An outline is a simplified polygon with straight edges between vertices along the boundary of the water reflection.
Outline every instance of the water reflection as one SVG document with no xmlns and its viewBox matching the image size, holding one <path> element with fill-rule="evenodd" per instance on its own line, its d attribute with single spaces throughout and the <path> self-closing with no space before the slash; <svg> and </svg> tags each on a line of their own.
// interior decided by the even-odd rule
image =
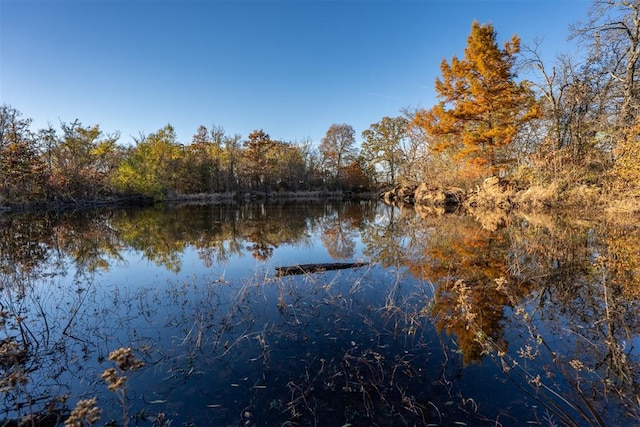
<svg viewBox="0 0 640 427">
<path fill-rule="evenodd" d="M 356 203 L 211 205 L 4 216 L 0 228 L 0 368 L 2 372 L 0 418 L 17 420 L 31 415 L 46 416 L 54 423 L 63 420 L 79 399 L 97 396 L 103 421 L 227 425 L 329 425 L 500 424 L 628 425 L 640 422 L 638 290 L 640 286 L 640 230 L 633 224 L 575 220 L 563 217 L 515 216 L 492 218 L 399 209 L 371 202 Z M 107 355 L 118 347 L 132 347 L 145 366 L 128 374 L 127 416 L 99 376 L 113 365 Z M 339 260 L 372 261 L 368 267 L 310 275 L 275 277 L 274 266 Z"/>
</svg>

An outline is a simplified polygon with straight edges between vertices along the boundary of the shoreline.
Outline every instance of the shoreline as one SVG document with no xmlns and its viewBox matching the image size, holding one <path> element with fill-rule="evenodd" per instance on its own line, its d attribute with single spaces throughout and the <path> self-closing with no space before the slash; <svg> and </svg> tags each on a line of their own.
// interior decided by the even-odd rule
<svg viewBox="0 0 640 427">
<path fill-rule="evenodd" d="M 527 213 L 578 210 L 609 215 L 640 215 L 640 194 L 631 192 L 607 190 L 599 186 L 578 185 L 562 187 L 555 183 L 545 186 L 534 186 L 518 189 L 509 181 L 495 177 L 490 177 L 474 189 L 467 190 L 456 187 L 443 187 L 424 183 L 409 185 L 399 185 L 380 193 L 380 197 L 386 204 L 413 206 L 416 210 L 431 211 L 435 214 L 440 214 L 461 211 L 476 215 L 482 212 L 500 212 L 504 213 L 517 212 Z"/>
<path fill-rule="evenodd" d="M 258 191 L 244 192 L 214 193 L 204 193 L 175 195 L 169 195 L 162 199 L 157 199 L 141 196 L 116 197 L 101 199 L 72 200 L 13 204 L 0 204 L 0 215 L 4 213 L 23 213 L 43 211 L 55 211 L 59 212 L 121 207 L 145 207 L 166 204 L 182 204 L 186 203 L 205 204 L 237 204 L 261 201 L 273 202 L 284 201 L 295 201 L 348 200 L 372 200 L 378 198 L 378 193 L 374 191 L 359 192 L 335 190 L 315 190 L 313 191 L 287 192 L 262 192 Z"/>
</svg>

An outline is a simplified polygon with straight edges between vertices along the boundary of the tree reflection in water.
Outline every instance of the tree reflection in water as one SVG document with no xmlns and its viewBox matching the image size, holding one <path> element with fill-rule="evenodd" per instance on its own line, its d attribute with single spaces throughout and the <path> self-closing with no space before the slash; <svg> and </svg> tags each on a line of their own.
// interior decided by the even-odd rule
<svg viewBox="0 0 640 427">
<path fill-rule="evenodd" d="M 313 425 L 496 424 L 626 425 L 640 422 L 638 349 L 640 276 L 640 231 L 636 225 L 607 221 L 580 221 L 565 217 L 517 216 L 483 217 L 393 208 L 369 201 L 344 204 L 249 204 L 234 206 L 214 205 L 4 216 L 0 228 L 0 368 L 2 372 L 0 418 L 15 420 L 47 415 L 49 424 L 61 423 L 79 400 L 97 396 L 104 422 L 121 417 L 117 404 L 99 375 L 110 367 L 107 355 L 118 348 L 132 347 L 146 365 L 130 375 L 129 414 L 137 423 L 156 423 Z M 352 270 L 276 278 L 274 266 L 326 260 L 368 260 L 375 265 Z"/>
<path fill-rule="evenodd" d="M 622 407 L 614 423 L 632 424 L 640 419 L 638 350 L 638 282 L 640 275 L 640 230 L 636 226 L 548 217 L 478 217 L 447 215 L 430 211 L 418 218 L 412 212 L 392 210 L 388 221 L 373 228 L 368 235 L 370 254 L 385 266 L 406 265 L 414 276 L 425 279 L 436 285 L 436 293 L 425 309 L 438 329 L 454 336 L 465 364 L 479 363 L 488 355 L 526 393 L 538 400 L 551 416 L 566 424 L 610 425 L 611 407 L 606 404 L 615 396 L 616 403 Z M 505 334 L 513 339 L 511 347 Z"/>
</svg>

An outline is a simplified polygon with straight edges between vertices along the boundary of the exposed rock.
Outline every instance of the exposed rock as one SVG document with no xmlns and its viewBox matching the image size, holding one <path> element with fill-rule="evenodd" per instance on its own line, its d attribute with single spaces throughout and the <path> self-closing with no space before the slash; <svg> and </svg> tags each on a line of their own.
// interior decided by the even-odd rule
<svg viewBox="0 0 640 427">
<path fill-rule="evenodd" d="M 414 200 L 417 205 L 426 206 L 437 206 L 441 205 L 444 200 L 444 194 L 436 188 L 429 187 L 426 183 L 423 183 L 418 186 L 414 195 Z"/>
<path fill-rule="evenodd" d="M 402 201 L 406 203 L 414 203 L 414 195 L 417 185 L 398 185 L 387 191 L 382 192 L 380 196 L 385 202 L 385 203 L 392 204 L 395 202 Z"/>
<path fill-rule="evenodd" d="M 516 193 L 508 181 L 492 176 L 484 180 L 481 186 L 472 191 L 466 191 L 460 188 L 454 187 L 443 188 L 425 183 L 418 185 L 399 185 L 381 194 L 381 198 L 388 204 L 396 204 L 403 202 L 422 207 L 441 208 L 446 212 L 452 212 L 462 207 L 471 212 L 487 211 L 496 209 L 507 212 L 511 210 L 515 205 L 514 201 Z M 440 209 L 434 211 L 422 209 L 424 214 L 429 215 L 434 212 L 440 212 Z M 499 225 L 499 215 L 494 222 Z"/>
<path fill-rule="evenodd" d="M 459 188 L 452 187 L 444 189 L 436 187 L 430 187 L 426 184 L 423 183 L 416 189 L 414 197 L 415 204 L 425 206 L 450 208 L 456 208 L 460 206 L 466 198 L 465 191 Z"/>
<path fill-rule="evenodd" d="M 410 203 L 414 201 L 415 193 L 417 186 L 418 185 L 408 185 L 406 186 L 400 186 L 397 190 L 397 194 L 400 199 L 406 202 Z"/>
</svg>

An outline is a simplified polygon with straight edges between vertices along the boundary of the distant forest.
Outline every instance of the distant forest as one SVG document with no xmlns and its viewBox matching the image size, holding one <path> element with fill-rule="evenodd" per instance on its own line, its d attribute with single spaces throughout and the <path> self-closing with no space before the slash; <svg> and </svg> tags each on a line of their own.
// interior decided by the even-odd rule
<svg viewBox="0 0 640 427">
<path fill-rule="evenodd" d="M 310 141 L 297 142 L 273 140 L 263 129 L 252 131 L 247 137 L 227 134 L 221 125 L 199 126 L 190 141 L 179 141 L 170 123 L 149 135 L 142 135 L 129 145 L 120 144 L 118 133 L 106 133 L 97 125 L 85 125 L 77 121 L 60 123 L 59 128 L 31 129 L 31 120 L 10 105 L 0 106 L 0 205 L 61 203 L 128 198 L 168 199 L 185 195 L 221 193 L 277 193 L 319 190 L 366 191 L 400 183 L 425 183 L 469 189 L 480 184 L 486 177 L 497 176 L 519 189 L 551 189 L 557 197 L 574 197 L 579 194 L 598 194 L 633 199 L 640 195 L 640 86 L 638 82 L 640 51 L 640 4 L 636 2 L 595 0 L 590 8 L 588 21 L 572 26 L 572 36 L 581 44 L 580 56 L 559 55 L 552 63 L 543 63 L 539 45 L 524 46 L 516 35 L 499 46 L 494 26 L 473 21 L 463 57 L 444 59 L 440 65 L 441 75 L 434 83 L 439 102 L 429 109 L 404 109 L 395 117 L 384 117 L 363 131 L 358 142 L 353 128 L 347 124 L 332 124 L 316 148 Z"/>
</svg>

